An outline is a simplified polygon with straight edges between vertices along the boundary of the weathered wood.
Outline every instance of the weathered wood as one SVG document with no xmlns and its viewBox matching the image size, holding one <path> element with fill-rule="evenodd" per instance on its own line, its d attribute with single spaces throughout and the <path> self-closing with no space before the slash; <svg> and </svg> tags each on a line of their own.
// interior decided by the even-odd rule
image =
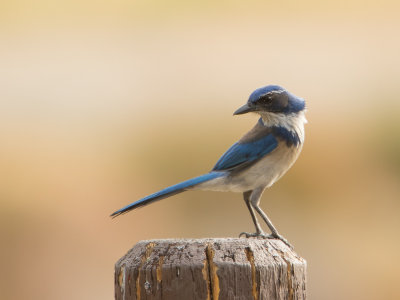
<svg viewBox="0 0 400 300">
<path fill-rule="evenodd" d="M 176 299 L 188 300 L 193 299 L 206 299 L 210 300 L 223 299 L 306 299 L 306 261 L 300 257 L 284 243 L 279 240 L 225 238 L 222 239 L 151 240 L 139 242 L 122 258 L 115 264 L 115 296 L 117 300 L 140 299 L 161 299 L 165 300 Z"/>
</svg>

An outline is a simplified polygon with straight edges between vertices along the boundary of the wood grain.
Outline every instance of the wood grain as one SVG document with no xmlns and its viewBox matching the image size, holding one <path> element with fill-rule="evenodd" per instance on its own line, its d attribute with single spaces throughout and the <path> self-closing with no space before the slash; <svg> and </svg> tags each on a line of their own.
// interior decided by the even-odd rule
<svg viewBox="0 0 400 300">
<path fill-rule="evenodd" d="M 141 241 L 115 264 L 115 298 L 123 300 L 134 299 L 206 299 L 210 300 L 223 299 L 306 299 L 306 261 L 300 257 L 284 243 L 279 240 L 249 239 L 240 238 L 223 238 L 219 239 L 181 239 Z"/>
</svg>

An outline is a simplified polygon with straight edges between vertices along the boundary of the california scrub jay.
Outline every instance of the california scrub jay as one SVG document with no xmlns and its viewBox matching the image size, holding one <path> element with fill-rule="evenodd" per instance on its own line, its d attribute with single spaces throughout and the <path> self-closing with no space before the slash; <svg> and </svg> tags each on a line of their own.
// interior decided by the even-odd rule
<svg viewBox="0 0 400 300">
<path fill-rule="evenodd" d="M 267 238 L 277 238 L 290 245 L 278 232 L 269 219 L 259 206 L 261 196 L 264 190 L 277 181 L 293 164 L 301 152 L 304 140 L 304 125 L 307 121 L 305 117 L 305 101 L 279 86 L 271 85 L 255 90 L 250 96 L 247 103 L 234 112 L 234 116 L 252 112 L 258 113 L 261 117 L 255 126 L 236 143 L 227 150 L 217 162 L 213 169 L 208 173 L 171 186 L 141 199 L 115 212 L 110 216 L 115 217 L 134 209 L 188 190 L 204 190 L 242 192 L 246 204 L 249 210 L 256 229 L 255 233 L 242 232 L 239 236 Z M 256 217 L 256 211 L 268 226 L 272 234 L 268 235 L 264 233 Z"/>
</svg>

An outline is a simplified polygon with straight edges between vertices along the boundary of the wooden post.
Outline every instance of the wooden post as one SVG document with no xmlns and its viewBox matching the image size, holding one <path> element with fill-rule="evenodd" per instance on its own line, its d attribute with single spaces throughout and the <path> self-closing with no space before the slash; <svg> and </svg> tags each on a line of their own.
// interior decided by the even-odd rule
<svg viewBox="0 0 400 300">
<path fill-rule="evenodd" d="M 180 299 L 184 300 L 197 299 L 219 300 L 226 299 L 306 299 L 306 261 L 298 255 L 280 240 L 233 238 L 222 239 L 186 239 L 156 240 L 142 241 L 137 244 L 115 264 L 115 296 L 117 300 L 140 299 L 161 299 L 165 300 Z"/>
</svg>

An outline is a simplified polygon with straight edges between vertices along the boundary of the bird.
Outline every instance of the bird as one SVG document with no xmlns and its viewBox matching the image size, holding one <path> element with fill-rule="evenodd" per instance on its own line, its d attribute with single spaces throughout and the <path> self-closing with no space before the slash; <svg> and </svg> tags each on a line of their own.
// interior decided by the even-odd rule
<svg viewBox="0 0 400 300">
<path fill-rule="evenodd" d="M 143 198 L 120 209 L 111 214 L 113 218 L 137 208 L 150 204 L 162 199 L 190 190 L 204 190 L 243 193 L 243 197 L 255 227 L 255 233 L 243 232 L 238 237 L 272 239 L 279 239 L 291 247 L 291 245 L 278 231 L 264 211 L 260 207 L 260 200 L 263 192 L 281 178 L 291 167 L 297 159 L 303 147 L 305 135 L 304 126 L 307 122 L 305 115 L 306 109 L 305 100 L 296 96 L 279 85 L 268 85 L 257 89 L 250 94 L 247 102 L 233 113 L 233 115 L 243 115 L 251 112 L 259 115 L 259 119 L 254 127 L 228 149 L 220 158 L 210 172 L 173 185 Z M 269 228 L 271 234 L 265 234 L 256 216 L 257 213 Z"/>
</svg>

